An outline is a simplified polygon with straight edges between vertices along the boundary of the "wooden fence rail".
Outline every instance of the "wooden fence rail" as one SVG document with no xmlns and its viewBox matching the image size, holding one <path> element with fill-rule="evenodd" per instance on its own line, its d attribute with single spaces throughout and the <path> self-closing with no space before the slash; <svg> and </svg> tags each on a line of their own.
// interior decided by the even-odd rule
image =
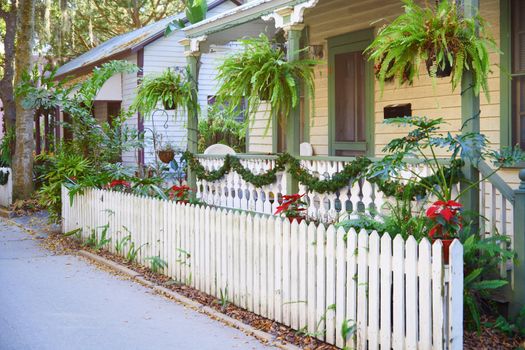
<svg viewBox="0 0 525 350">
<path fill-rule="evenodd" d="M 412 236 L 406 242 L 399 236 L 392 239 L 386 234 L 381 237 L 376 233 L 348 231 L 337 227 L 293 222 L 277 217 L 205 206 L 188 205 L 105 190 L 87 190 L 84 195 L 75 195 L 71 206 L 67 190 L 63 187 L 63 232 L 80 228 L 83 241 L 95 236 L 100 239 L 104 225 L 108 227 L 107 234 L 111 239 L 107 246 L 110 251 L 125 256 L 133 249 L 138 249 L 137 262 L 150 267 L 154 256 L 169 263 L 163 272 L 176 280 L 253 312 L 314 336 L 336 346 L 360 349 L 463 349 L 463 247 L 457 240 L 450 247 L 450 265 L 443 265 L 442 244 L 439 240 L 432 245 L 425 239 L 418 244 Z M 344 340 L 343 324 L 356 329 Z"/>
</svg>

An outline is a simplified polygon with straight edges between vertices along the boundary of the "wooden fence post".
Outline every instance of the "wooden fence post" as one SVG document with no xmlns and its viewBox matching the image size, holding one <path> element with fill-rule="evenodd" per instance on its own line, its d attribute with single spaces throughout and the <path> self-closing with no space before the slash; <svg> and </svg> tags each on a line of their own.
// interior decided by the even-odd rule
<svg viewBox="0 0 525 350">
<path fill-rule="evenodd" d="M 514 248 L 516 252 L 518 261 L 513 268 L 513 281 L 514 285 L 509 312 L 511 317 L 516 315 L 525 305 L 525 214 L 525 169 L 523 169 L 519 172 L 520 184 L 519 188 L 515 192 L 513 218 L 514 228 L 513 232 L 514 236 Z"/>
</svg>

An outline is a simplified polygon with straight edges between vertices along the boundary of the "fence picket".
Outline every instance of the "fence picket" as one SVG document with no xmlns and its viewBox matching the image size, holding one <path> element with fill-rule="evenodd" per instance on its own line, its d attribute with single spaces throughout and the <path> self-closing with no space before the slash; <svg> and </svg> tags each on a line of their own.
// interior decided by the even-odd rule
<svg viewBox="0 0 525 350">
<path fill-rule="evenodd" d="M 417 308 L 418 302 L 417 282 L 418 284 L 417 243 L 414 236 L 410 236 L 406 242 L 405 272 L 406 294 L 406 340 L 405 349 L 416 350 L 418 343 L 418 312 Z"/>
<path fill-rule="evenodd" d="M 380 240 L 378 232 L 374 231 L 370 234 L 369 241 L 369 271 L 368 294 L 368 349 L 379 349 L 379 330 L 380 294 L 379 264 L 380 258 Z"/>
<path fill-rule="evenodd" d="M 393 339 L 392 346 L 394 350 L 404 350 L 405 346 L 404 342 L 405 336 L 405 280 L 404 251 L 405 249 L 404 242 L 401 236 L 397 235 L 394 239 L 393 246 L 393 260 L 392 258 L 393 274 Z"/>
<path fill-rule="evenodd" d="M 387 233 L 381 237 L 375 232 L 348 230 L 329 226 L 292 222 L 284 218 L 171 202 L 105 190 L 89 189 L 82 195 L 76 195 L 71 206 L 63 205 L 63 231 L 82 227 L 81 237 L 86 241 L 93 231 L 100 238 L 103 226 L 108 224 L 111 240 L 106 249 L 116 253 L 116 245 L 130 234 L 131 240 L 121 254 L 125 256 L 133 242 L 138 250 L 137 262 L 151 267 L 151 257 L 158 256 L 169 264 L 164 273 L 183 283 L 219 298 L 223 295 L 229 302 L 297 329 L 304 329 L 322 340 L 340 347 L 367 349 L 462 349 L 463 247 L 455 240 L 450 249 L 450 263 L 447 268 L 443 265 L 442 244 L 438 239 L 432 246 L 426 238 L 418 244 L 412 236 L 406 242 L 398 235 L 393 241 Z M 344 322 L 356 326 L 356 334 L 345 340 L 341 329 Z M 270 191 L 257 192 L 256 202 L 266 205 Z M 67 189 L 62 189 L 63 200 L 69 200 Z M 332 208 L 325 207 L 326 215 L 334 215 Z M 332 204 L 334 197 L 323 197 Z"/>
<path fill-rule="evenodd" d="M 390 234 L 386 233 L 381 237 L 380 258 L 381 279 L 380 296 L 380 338 L 381 348 L 391 349 L 392 337 L 392 329 L 391 325 L 392 315 L 391 311 L 392 303 L 392 242 Z"/>
</svg>

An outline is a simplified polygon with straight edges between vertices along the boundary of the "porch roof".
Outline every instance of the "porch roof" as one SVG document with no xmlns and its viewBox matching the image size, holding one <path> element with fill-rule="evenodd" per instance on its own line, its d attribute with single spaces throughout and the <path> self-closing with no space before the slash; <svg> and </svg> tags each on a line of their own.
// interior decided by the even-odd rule
<svg viewBox="0 0 525 350">
<path fill-rule="evenodd" d="M 291 6 L 307 2 L 309 0 L 253 0 L 255 1 L 250 1 L 243 5 L 204 20 L 183 29 L 187 37 L 193 38 L 218 32 L 255 20 L 263 16 L 267 15 L 280 8 Z"/>
</svg>

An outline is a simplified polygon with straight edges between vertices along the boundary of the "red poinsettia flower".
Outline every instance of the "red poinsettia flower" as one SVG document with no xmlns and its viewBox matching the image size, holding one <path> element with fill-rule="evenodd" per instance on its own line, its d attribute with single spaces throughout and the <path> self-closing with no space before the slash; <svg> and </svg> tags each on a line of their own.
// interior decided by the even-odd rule
<svg viewBox="0 0 525 350">
<path fill-rule="evenodd" d="M 427 217 L 437 224 L 429 231 L 429 235 L 432 239 L 436 236 L 444 238 L 449 238 L 458 232 L 458 230 L 462 228 L 461 217 L 461 211 L 462 207 L 461 203 L 451 200 L 447 201 L 436 201 L 427 209 L 426 214 Z"/>
<path fill-rule="evenodd" d="M 179 200 L 186 200 L 190 189 L 190 187 L 186 185 L 179 186 L 175 185 L 170 188 L 170 198 L 172 199 L 176 197 L 178 201 Z"/>
<path fill-rule="evenodd" d="M 291 195 L 283 195 L 283 200 L 282 204 L 278 206 L 276 211 L 273 215 L 278 215 L 284 213 L 288 217 L 293 217 L 300 216 L 302 211 L 307 209 L 300 206 L 307 204 L 300 199 L 306 194 L 299 195 L 301 194 L 293 194 Z"/>
<path fill-rule="evenodd" d="M 113 180 L 108 186 L 109 188 L 113 188 L 117 186 L 131 187 L 130 183 L 124 180 L 118 179 L 120 180 Z"/>
</svg>

